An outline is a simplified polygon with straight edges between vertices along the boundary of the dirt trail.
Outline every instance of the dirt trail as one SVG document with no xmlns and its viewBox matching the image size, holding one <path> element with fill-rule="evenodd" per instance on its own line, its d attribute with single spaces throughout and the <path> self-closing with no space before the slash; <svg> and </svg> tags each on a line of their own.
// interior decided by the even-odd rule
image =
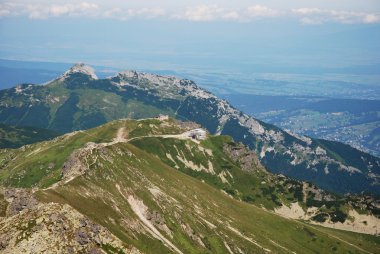
<svg viewBox="0 0 380 254">
<path fill-rule="evenodd" d="M 116 137 L 114 138 L 112 142 L 109 143 L 109 145 L 115 144 L 117 143 L 126 142 L 127 140 L 125 139 L 125 135 L 126 131 L 125 127 L 122 127 L 118 129 Z"/>
<path fill-rule="evenodd" d="M 137 139 L 144 138 L 154 137 L 169 138 L 173 138 L 183 140 L 191 140 L 199 145 L 200 141 L 192 138 L 190 134 L 189 136 L 190 131 L 186 131 L 186 132 L 179 134 L 171 134 L 153 135 L 148 135 L 135 137 L 128 139 L 127 139 L 123 142 L 129 142 Z"/>
<path fill-rule="evenodd" d="M 149 135 L 136 137 L 128 139 L 125 138 L 128 134 L 125 127 L 122 127 L 117 130 L 116 135 L 112 141 L 110 142 L 97 143 L 91 142 L 88 143 L 83 147 L 73 152 L 71 156 L 68 159 L 68 164 L 70 164 L 70 170 L 66 171 L 68 172 L 64 180 L 56 183 L 45 189 L 52 189 L 63 184 L 65 184 L 71 181 L 77 177 L 83 174 L 90 168 L 86 160 L 86 154 L 92 154 L 94 149 L 99 149 L 110 146 L 120 143 L 126 143 L 135 139 L 141 138 L 154 137 L 171 138 L 184 139 L 188 139 L 192 140 L 196 142 L 196 140 L 193 140 L 187 132 L 180 134 L 174 135 Z M 79 158 L 84 158 L 85 163 L 82 162 L 83 160 Z"/>
</svg>

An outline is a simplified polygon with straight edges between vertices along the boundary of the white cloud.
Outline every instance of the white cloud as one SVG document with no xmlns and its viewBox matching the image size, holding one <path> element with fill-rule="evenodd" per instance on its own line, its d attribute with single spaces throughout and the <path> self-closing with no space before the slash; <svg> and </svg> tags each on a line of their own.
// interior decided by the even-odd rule
<svg viewBox="0 0 380 254">
<path fill-rule="evenodd" d="M 22 14 L 26 14 L 29 18 L 34 19 L 46 19 L 51 17 L 70 16 L 82 16 L 89 17 L 94 16 L 92 17 L 96 17 L 100 7 L 96 4 L 85 2 L 81 2 L 76 4 L 65 4 L 59 5 L 55 4 L 51 5 L 39 5 L 29 4 L 20 9 Z"/>
<path fill-rule="evenodd" d="M 248 22 L 257 19 L 274 17 L 279 15 L 280 11 L 261 5 L 255 5 L 240 9 L 223 7 L 215 4 L 207 5 L 200 5 L 183 8 L 168 10 L 160 7 L 138 8 L 108 7 L 98 4 L 87 2 L 60 4 L 13 4 L 9 3 L 0 4 L 0 17 L 25 15 L 32 19 L 45 19 L 53 17 L 69 16 L 73 17 L 80 16 L 87 17 L 110 18 L 123 20 L 127 20 L 137 18 L 151 19 L 161 17 L 180 19 L 184 20 L 201 22 L 212 21 L 231 21 Z"/>
<path fill-rule="evenodd" d="M 304 15 L 309 15 L 317 13 L 319 13 L 323 10 L 316 8 L 301 8 L 297 9 L 293 9 L 293 12 L 297 14 Z"/>
<path fill-rule="evenodd" d="M 368 24 L 375 23 L 379 23 L 380 21 L 380 16 L 378 15 L 372 14 L 368 14 L 364 16 L 363 21 L 363 22 Z"/>
<path fill-rule="evenodd" d="M 140 9 L 125 9 L 127 10 L 120 9 L 116 9 L 110 16 L 107 12 L 102 15 L 104 17 L 117 19 L 122 20 L 128 20 L 136 18 L 148 19 L 152 19 L 164 16 L 166 13 L 164 9 L 160 8 L 142 8 Z"/>
<path fill-rule="evenodd" d="M 352 24 L 365 23 L 363 24 L 380 23 L 380 16 L 372 13 L 363 12 L 345 11 L 329 10 L 325 9 L 313 8 L 300 8 L 298 9 L 293 9 L 292 12 L 297 15 L 301 17 L 300 19 L 301 23 L 306 24 L 321 24 L 329 22 L 332 22 L 346 24 Z"/>
<path fill-rule="evenodd" d="M 174 15 L 175 18 L 187 20 L 192 21 L 221 21 L 226 20 L 243 22 L 247 22 L 252 21 L 256 19 L 267 18 L 275 17 L 280 15 L 280 11 L 261 5 L 255 5 L 242 9 L 225 8 L 217 5 L 201 5 L 194 7 L 188 7 L 185 12 Z"/>
<path fill-rule="evenodd" d="M 249 17 L 275 17 L 280 15 L 280 13 L 278 10 L 272 9 L 266 6 L 258 5 L 253 5 L 255 6 L 250 6 L 247 8 L 247 12 Z"/>
<path fill-rule="evenodd" d="M 59 17 L 73 17 L 102 18 L 123 20 L 138 19 L 178 19 L 196 22 L 231 21 L 232 22 L 250 22 L 262 19 L 272 19 L 280 17 L 284 17 L 289 19 L 296 18 L 303 24 L 316 24 L 331 23 L 354 24 L 367 24 L 380 23 L 380 15 L 378 12 L 354 11 L 340 11 L 333 8 L 298 8 L 292 9 L 288 4 L 288 9 L 284 7 L 283 1 L 275 6 L 274 1 L 268 1 L 268 6 L 263 4 L 249 5 L 249 1 L 244 1 L 247 5 L 244 7 L 243 1 L 237 0 L 236 5 L 226 1 L 218 1 L 219 4 L 213 4 L 214 0 L 204 1 L 210 4 L 202 4 L 198 5 L 200 1 L 194 1 L 194 6 L 183 7 L 190 2 L 189 1 L 177 3 L 179 5 L 168 5 L 169 0 L 164 0 L 164 2 L 159 2 L 162 6 L 153 6 L 158 2 L 154 1 L 124 1 L 110 0 L 106 2 L 98 0 L 89 0 L 81 2 L 76 2 L 73 0 L 66 0 L 54 1 L 54 4 L 47 0 L 37 0 L 33 1 L 19 0 L 3 0 L 0 4 L 0 18 L 12 16 L 25 16 L 31 19 L 45 19 Z M 256 1 L 259 3 L 264 1 Z"/>
<path fill-rule="evenodd" d="M 0 18 L 3 17 L 19 15 L 19 13 L 17 12 L 20 8 L 21 7 L 20 4 L 9 2 L 2 2 L 4 3 L 0 3 Z"/>
<path fill-rule="evenodd" d="M 0 17 L 15 16 L 26 16 L 32 19 L 46 19 L 54 17 L 60 17 L 64 16 L 73 17 L 82 17 L 105 18 L 110 18 L 122 20 L 128 20 L 134 18 L 139 18 L 150 19 L 160 17 L 165 15 L 166 11 L 161 8 L 118 8 L 120 7 L 112 8 L 106 8 L 97 4 L 88 2 L 84 2 L 65 4 L 44 4 L 46 5 L 38 4 L 15 4 L 8 2 L 0 4 Z"/>
<path fill-rule="evenodd" d="M 181 15 L 181 14 L 177 16 L 178 18 L 193 21 L 212 21 L 220 19 L 223 19 L 223 16 L 227 15 L 226 10 L 226 9 L 218 7 L 217 5 L 199 5 L 201 6 L 191 7 L 187 8 L 187 9 L 184 14 Z"/>
<path fill-rule="evenodd" d="M 154 18 L 163 16 L 167 13 L 166 12 L 163 8 L 156 7 L 158 8 L 148 8 L 134 9 L 134 12 L 135 16 L 140 16 L 147 18 Z"/>
<path fill-rule="evenodd" d="M 10 16 L 11 12 L 9 10 L 5 9 L 0 9 L 0 17 L 3 17 Z"/>
<path fill-rule="evenodd" d="M 230 11 L 226 13 L 225 13 L 223 17 L 224 19 L 229 20 L 237 21 L 241 20 L 241 18 L 240 14 L 236 11 Z"/>
</svg>

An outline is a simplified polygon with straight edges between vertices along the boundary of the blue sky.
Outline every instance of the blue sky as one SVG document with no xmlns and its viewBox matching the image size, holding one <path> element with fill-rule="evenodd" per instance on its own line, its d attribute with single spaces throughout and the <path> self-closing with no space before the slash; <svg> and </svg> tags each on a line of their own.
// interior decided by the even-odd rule
<svg viewBox="0 0 380 254">
<path fill-rule="evenodd" d="M 133 68 L 171 69 L 202 68 L 268 72 L 281 70 L 285 72 L 289 69 L 302 71 L 322 69 L 351 68 L 367 66 L 369 70 L 376 69 L 380 63 L 380 0 L 333 0 L 251 1 L 242 0 L 228 1 L 215 1 L 187 0 L 183 1 L 161 0 L 119 1 L 115 0 L 103 1 L 94 0 L 80 1 L 50 1 L 0 0 L 0 57 L 21 60 L 38 60 L 62 62 L 86 62 L 93 64 Z"/>
</svg>

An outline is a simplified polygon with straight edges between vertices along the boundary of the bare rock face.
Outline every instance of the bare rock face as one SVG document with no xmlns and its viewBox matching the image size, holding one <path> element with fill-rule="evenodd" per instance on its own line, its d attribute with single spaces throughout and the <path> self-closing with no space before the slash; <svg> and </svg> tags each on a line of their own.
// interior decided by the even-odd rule
<svg viewBox="0 0 380 254">
<path fill-rule="evenodd" d="M 89 165 L 87 159 L 95 150 L 99 152 L 100 156 L 110 162 L 112 162 L 112 156 L 106 151 L 105 147 L 109 145 L 114 144 L 114 141 L 109 143 L 98 143 L 90 142 L 86 143 L 84 147 L 76 150 L 72 153 L 64 163 L 62 167 L 62 172 L 63 182 L 67 182 L 77 177 L 86 173 L 89 169 Z"/>
<path fill-rule="evenodd" d="M 102 227 L 101 229 L 100 225 L 96 224 L 89 220 L 83 217 L 80 221 L 80 227 L 79 229 L 75 231 L 75 240 L 81 245 L 85 245 L 93 241 L 98 244 L 102 244 L 101 243 L 99 236 L 99 232 L 100 234 Z"/>
<path fill-rule="evenodd" d="M 7 234 L 3 234 L 5 235 L 1 235 L 0 238 L 0 251 L 2 251 L 6 249 L 9 244 L 9 242 L 11 238 L 11 236 Z"/>
<path fill-rule="evenodd" d="M 239 162 L 241 166 L 242 169 L 247 172 L 252 172 L 256 170 L 265 170 L 263 166 L 261 164 L 256 153 L 250 150 L 244 145 L 240 143 L 238 144 L 225 144 L 223 148 L 224 152 L 230 156 L 235 162 Z"/>
<path fill-rule="evenodd" d="M 176 121 L 176 125 L 177 124 L 182 128 L 186 130 L 190 130 L 194 129 L 201 128 L 201 125 L 198 124 L 194 122 L 190 121 L 183 122 L 181 121 Z"/>
<path fill-rule="evenodd" d="M 136 248 L 127 246 L 104 227 L 92 221 L 81 214 L 67 204 L 47 203 L 39 202 L 34 196 L 32 190 L 28 189 L 8 188 L 0 190 L 7 204 L 6 207 L 5 217 L 0 217 L 0 253 L 90 253 L 95 254 L 106 253 L 106 249 L 112 249 L 118 252 L 129 253 L 140 253 Z M 155 220 L 160 221 L 160 216 L 154 215 Z"/>
<path fill-rule="evenodd" d="M 82 63 L 78 63 L 73 66 L 61 76 L 61 80 L 62 79 L 66 78 L 73 74 L 77 73 L 81 73 L 87 75 L 93 79 L 95 80 L 98 79 L 93 68 L 89 66 Z"/>
<path fill-rule="evenodd" d="M 165 224 L 165 221 L 161 214 L 156 211 L 149 212 L 151 211 L 147 210 L 146 215 L 146 219 L 152 221 L 152 223 L 157 225 L 161 225 Z"/>
<path fill-rule="evenodd" d="M 181 223 L 181 227 L 188 237 L 189 237 L 199 245 L 205 248 L 205 246 L 202 240 L 203 236 L 202 235 L 198 235 L 187 223 Z"/>
<path fill-rule="evenodd" d="M 4 190 L 4 198 L 9 202 L 8 206 L 6 210 L 6 216 L 10 216 L 15 215 L 26 209 L 31 209 L 35 207 L 38 203 L 38 202 L 34 197 L 31 192 L 31 190 L 23 189 L 11 188 L 9 188 Z"/>
<path fill-rule="evenodd" d="M 81 159 L 85 157 L 87 154 L 87 149 L 79 149 L 75 151 L 74 151 L 65 162 L 62 167 L 62 173 L 65 178 L 73 177 L 79 175 L 83 174 L 87 169 L 86 164 L 85 166 Z"/>
<path fill-rule="evenodd" d="M 34 205 L 23 211 L 0 220 L 0 253 L 90 253 L 94 254 L 105 253 L 107 249 L 112 249 L 117 252 L 130 253 L 140 253 L 136 248 L 127 246 L 104 227 L 90 220 L 82 215 L 70 206 L 65 204 L 49 203 L 34 203 L 38 201 L 32 201 Z M 17 197 L 12 200 L 17 200 Z"/>
<path fill-rule="evenodd" d="M 89 142 L 82 148 L 78 149 L 74 151 L 64 163 L 62 167 L 62 175 L 64 182 L 67 182 L 74 178 L 84 174 L 88 171 L 89 167 L 88 163 L 87 163 L 86 159 L 93 151 L 94 150 L 102 150 L 101 152 L 101 153 L 105 155 L 105 150 L 103 150 L 104 144 L 99 144 L 91 142 Z"/>
<path fill-rule="evenodd" d="M 307 183 L 303 183 L 303 187 L 302 185 L 304 198 L 306 201 L 306 197 L 311 196 L 313 200 L 320 201 L 324 200 L 327 201 L 332 201 L 336 200 L 336 198 L 315 186 Z"/>
</svg>

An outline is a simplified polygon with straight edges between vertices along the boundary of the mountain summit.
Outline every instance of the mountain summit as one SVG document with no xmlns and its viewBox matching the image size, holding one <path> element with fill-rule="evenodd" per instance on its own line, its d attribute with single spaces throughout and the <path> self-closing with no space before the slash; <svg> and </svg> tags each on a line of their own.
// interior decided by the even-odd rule
<svg viewBox="0 0 380 254">
<path fill-rule="evenodd" d="M 65 78 L 71 75 L 77 73 L 81 73 L 90 76 L 92 79 L 97 80 L 98 78 L 94 70 L 91 66 L 86 65 L 83 63 L 77 63 L 73 66 L 67 71 L 62 75 L 62 78 Z"/>
<path fill-rule="evenodd" d="M 26 125 L 53 130 L 64 133 L 82 129 L 92 128 L 113 120 L 123 118 L 132 118 L 136 119 L 154 117 L 161 113 L 180 120 L 188 120 L 198 123 L 212 134 L 229 135 L 237 142 L 241 142 L 257 153 L 262 164 L 272 172 L 286 175 L 302 181 L 311 181 L 321 188 L 342 194 L 367 192 L 374 194 L 380 194 L 380 159 L 338 142 L 315 139 L 304 136 L 299 136 L 253 118 L 236 109 L 228 103 L 196 85 L 194 81 L 133 71 L 125 71 L 107 79 L 95 79 L 92 68 L 79 63 L 62 75 L 68 78 L 55 80 L 45 86 L 33 85 L 22 85 L 18 87 L 0 91 L 0 122 L 11 125 Z"/>
</svg>

